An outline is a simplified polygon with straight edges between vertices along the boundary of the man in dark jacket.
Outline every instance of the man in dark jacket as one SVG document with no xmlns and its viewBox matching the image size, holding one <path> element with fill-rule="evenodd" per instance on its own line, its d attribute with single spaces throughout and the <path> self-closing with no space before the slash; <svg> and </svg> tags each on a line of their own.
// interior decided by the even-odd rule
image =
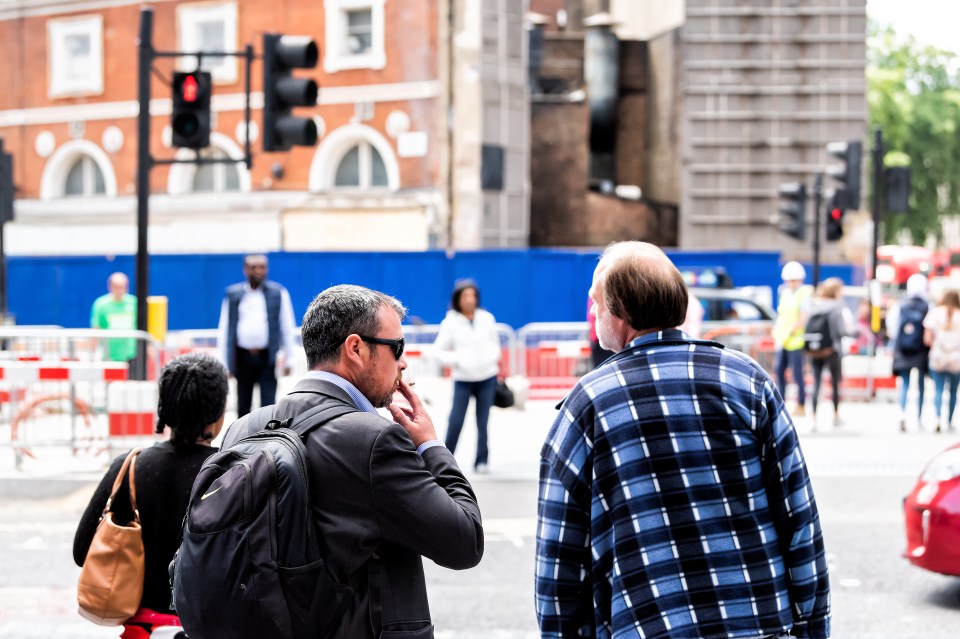
<svg viewBox="0 0 960 639">
<path fill-rule="evenodd" d="M 406 365 L 401 323 L 406 311 L 397 299 L 359 286 L 339 285 L 326 290 L 314 299 L 303 318 L 302 335 L 310 371 L 277 405 L 275 416 L 280 419 L 298 415 L 313 407 L 339 405 L 357 409 L 314 430 L 306 439 L 313 510 L 324 557 L 334 578 L 353 589 L 355 596 L 332 636 L 341 639 L 391 638 L 420 639 L 433 637 L 421 556 L 454 570 L 477 566 L 483 554 L 483 534 L 480 512 L 473 492 L 452 455 L 438 439 L 432 421 L 419 399 L 401 377 Z M 225 437 L 224 448 L 248 433 L 250 417 L 235 422 Z M 387 407 L 395 421 L 381 417 L 375 409 Z M 397 390 L 403 395 L 404 409 L 392 403 Z"/>
<path fill-rule="evenodd" d="M 275 403 L 277 384 L 276 369 L 278 352 L 283 351 L 283 374 L 289 375 L 295 347 L 295 319 L 289 294 L 285 287 L 267 279 L 268 261 L 266 255 L 247 255 L 244 260 L 243 270 L 246 281 L 228 287 L 223 298 L 218 329 L 218 349 L 221 360 L 229 372 L 237 381 L 237 413 L 239 418 L 250 412 L 254 386 L 259 385 L 261 407 Z"/>
</svg>

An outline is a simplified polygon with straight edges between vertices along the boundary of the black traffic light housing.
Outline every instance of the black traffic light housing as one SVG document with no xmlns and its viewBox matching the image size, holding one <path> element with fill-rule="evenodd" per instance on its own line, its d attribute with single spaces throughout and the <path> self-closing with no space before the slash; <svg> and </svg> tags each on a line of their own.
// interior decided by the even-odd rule
<svg viewBox="0 0 960 639">
<path fill-rule="evenodd" d="M 826 147 L 828 153 L 832 156 L 841 160 L 842 164 L 829 166 L 826 173 L 840 183 L 834 198 L 837 205 L 845 211 L 860 209 L 862 142 L 853 140 L 844 142 L 830 142 Z"/>
<path fill-rule="evenodd" d="M 210 111 L 212 87 L 211 73 L 202 71 L 174 72 L 172 81 L 173 97 L 173 106 L 171 122 L 173 146 L 200 149 L 207 147 L 210 143 L 211 116 Z"/>
<path fill-rule="evenodd" d="M 306 146 L 315 146 L 318 137 L 316 123 L 310 118 L 295 117 L 291 113 L 294 106 L 315 106 L 318 92 L 316 80 L 292 77 L 291 71 L 296 68 L 315 68 L 319 58 L 317 43 L 308 37 L 273 34 L 265 34 L 263 41 L 263 150 L 268 152 L 289 150 L 293 145 Z"/>
<path fill-rule="evenodd" d="M 826 223 L 825 236 L 827 241 L 839 241 L 843 236 L 844 231 L 843 226 L 843 218 L 845 211 L 842 200 L 844 196 L 842 190 L 835 190 L 826 192 L 826 205 L 825 209 Z"/>
<path fill-rule="evenodd" d="M 910 167 L 905 166 L 903 167 L 890 167 L 885 169 L 885 180 L 887 192 L 887 205 L 886 209 L 888 213 L 906 213 L 909 209 L 909 198 L 911 187 L 911 171 Z"/>
<path fill-rule="evenodd" d="M 805 214 L 807 194 L 805 183 L 781 183 L 778 192 L 781 202 L 778 210 L 781 215 L 779 226 L 780 231 L 793 238 L 802 241 L 806 239 L 806 218 Z"/>
</svg>

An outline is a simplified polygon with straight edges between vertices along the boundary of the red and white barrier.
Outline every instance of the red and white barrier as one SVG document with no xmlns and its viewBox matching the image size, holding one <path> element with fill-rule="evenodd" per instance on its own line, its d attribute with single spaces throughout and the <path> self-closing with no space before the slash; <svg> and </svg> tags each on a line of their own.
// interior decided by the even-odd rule
<svg viewBox="0 0 960 639">
<path fill-rule="evenodd" d="M 153 434 L 156 420 L 156 413 L 158 398 L 158 388 L 156 382 L 148 381 L 123 381 L 110 384 L 107 390 L 107 407 L 110 437 L 123 436 L 140 436 Z"/>
<path fill-rule="evenodd" d="M 124 362 L 60 362 L 38 361 L 7 361 L 0 363 L 0 379 L 17 384 L 26 384 L 47 381 L 90 382 L 109 382 L 126 380 L 128 376 L 128 364 Z"/>
</svg>

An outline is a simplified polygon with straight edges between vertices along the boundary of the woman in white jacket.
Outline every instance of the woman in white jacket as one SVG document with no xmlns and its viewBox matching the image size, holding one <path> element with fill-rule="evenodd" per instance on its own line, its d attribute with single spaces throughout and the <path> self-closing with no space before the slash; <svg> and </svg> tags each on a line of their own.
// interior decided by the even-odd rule
<svg viewBox="0 0 960 639">
<path fill-rule="evenodd" d="M 482 473 L 487 471 L 488 457 L 487 428 L 490 409 L 493 403 L 501 354 L 501 349 L 494 316 L 480 307 L 480 296 L 476 283 L 471 280 L 462 280 L 457 282 L 453 291 L 449 310 L 441 324 L 439 333 L 435 343 L 436 355 L 442 365 L 451 369 L 454 385 L 454 393 L 445 441 L 445 445 L 451 452 L 455 451 L 471 396 L 475 398 L 478 438 L 475 462 L 475 471 Z"/>
</svg>

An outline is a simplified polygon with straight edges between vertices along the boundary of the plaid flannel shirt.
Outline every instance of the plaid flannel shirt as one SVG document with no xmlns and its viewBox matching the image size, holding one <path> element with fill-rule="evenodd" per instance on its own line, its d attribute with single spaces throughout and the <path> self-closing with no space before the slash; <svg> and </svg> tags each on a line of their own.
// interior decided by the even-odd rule
<svg viewBox="0 0 960 639">
<path fill-rule="evenodd" d="M 760 637 L 792 631 L 793 636 L 820 639 L 830 635 L 829 585 L 823 541 L 813 492 L 794 426 L 772 381 L 754 361 L 738 352 L 695 341 L 678 330 L 641 335 L 610 361 L 584 377 L 564 402 L 541 453 L 536 566 L 536 606 L 542 637 L 642 637 L 648 639 Z"/>
</svg>

